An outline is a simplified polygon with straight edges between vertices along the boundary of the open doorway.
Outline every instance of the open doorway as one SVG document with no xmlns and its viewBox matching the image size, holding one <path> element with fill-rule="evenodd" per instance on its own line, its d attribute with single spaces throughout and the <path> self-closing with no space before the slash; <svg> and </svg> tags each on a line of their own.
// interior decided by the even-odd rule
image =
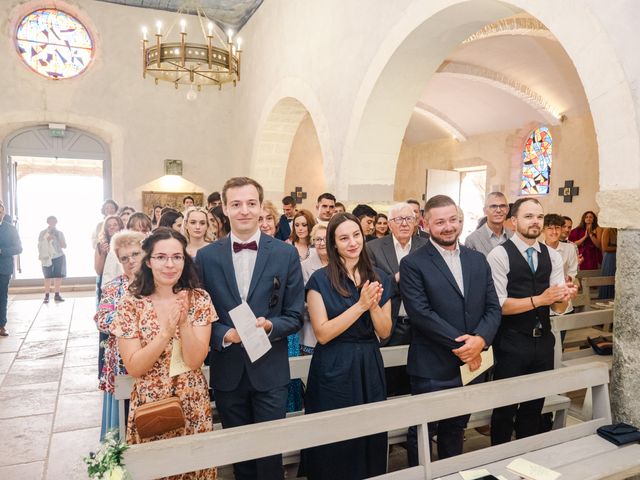
<svg viewBox="0 0 640 480">
<path fill-rule="evenodd" d="M 67 277 L 73 278 L 94 276 L 91 234 L 95 225 L 101 220 L 100 209 L 103 199 L 102 161 L 77 159 L 14 156 L 9 159 L 13 164 L 16 177 L 15 186 L 15 219 L 23 247 L 23 253 L 19 256 L 16 271 L 16 279 L 42 279 L 41 263 L 38 258 L 38 237 L 40 232 L 46 228 L 46 218 L 51 215 L 55 216 L 58 220 L 57 228 L 64 234 L 66 241 Z"/>
</svg>

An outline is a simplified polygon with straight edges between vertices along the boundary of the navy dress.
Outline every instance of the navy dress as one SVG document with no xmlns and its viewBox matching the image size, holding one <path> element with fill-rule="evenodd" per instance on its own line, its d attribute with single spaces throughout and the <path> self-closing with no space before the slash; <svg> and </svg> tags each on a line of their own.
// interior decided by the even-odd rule
<svg viewBox="0 0 640 480">
<path fill-rule="evenodd" d="M 314 413 L 386 400 L 386 391 L 383 361 L 369 312 L 366 312 L 343 333 L 326 344 L 317 343 L 311 362 L 305 399 L 305 413 Z M 303 452 L 303 467 L 309 480 L 328 479 L 356 480 L 384 474 L 387 468 L 387 432 L 312 448 Z M 349 280 L 350 298 L 343 297 L 331 286 L 326 267 L 314 272 L 305 288 L 321 293 L 329 319 L 337 317 L 359 300 L 359 293 L 354 284 Z M 392 291 L 390 279 L 382 270 L 376 269 L 376 273 L 382 282 L 384 290 L 379 305 L 383 305 L 389 300 Z"/>
</svg>

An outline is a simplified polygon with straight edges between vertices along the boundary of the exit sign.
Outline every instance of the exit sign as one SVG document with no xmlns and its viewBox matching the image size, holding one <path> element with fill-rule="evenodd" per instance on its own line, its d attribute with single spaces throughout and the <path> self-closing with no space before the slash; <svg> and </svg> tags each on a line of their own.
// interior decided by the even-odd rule
<svg viewBox="0 0 640 480">
<path fill-rule="evenodd" d="M 65 130 L 63 129 L 49 129 L 49 133 L 50 137 L 64 137 L 65 135 Z"/>
</svg>

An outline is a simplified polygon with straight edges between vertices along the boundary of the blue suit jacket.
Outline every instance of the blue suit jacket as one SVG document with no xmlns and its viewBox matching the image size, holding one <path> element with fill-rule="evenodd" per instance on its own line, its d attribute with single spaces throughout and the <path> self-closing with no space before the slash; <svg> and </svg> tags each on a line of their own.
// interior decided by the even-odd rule
<svg viewBox="0 0 640 480">
<path fill-rule="evenodd" d="M 232 344 L 226 348 L 222 346 L 224 335 L 234 326 L 228 312 L 240 304 L 241 300 L 235 276 L 230 235 L 199 250 L 196 259 L 205 290 L 209 293 L 219 318 L 212 326 L 210 361 L 211 384 L 215 390 L 232 391 L 237 387 L 245 370 L 253 387 L 259 391 L 265 391 L 288 384 L 290 380 L 287 346 L 287 336 L 296 332 L 302 327 L 302 316 L 304 305 L 304 286 L 298 254 L 295 247 L 261 233 L 256 261 L 247 299 L 248 304 L 256 317 L 264 317 L 272 321 L 273 327 L 269 337 L 273 348 L 253 364 L 241 344 Z"/>
<path fill-rule="evenodd" d="M 291 228 L 289 224 L 289 221 L 283 213 L 279 220 L 277 231 L 275 237 L 276 238 L 284 241 L 288 240 L 291 234 Z"/>
<path fill-rule="evenodd" d="M 463 345 L 453 340 L 464 334 L 476 334 L 482 336 L 488 346 L 492 343 L 501 321 L 501 309 L 495 289 L 489 265 L 481 253 L 460 246 L 460 258 L 462 267 L 464 294 L 460 290 L 448 266 L 430 240 L 426 245 L 405 257 L 400 263 L 400 290 L 410 321 L 412 332 L 407 368 L 409 375 L 442 380 L 455 378 L 459 373 L 459 366 L 464 363 L 450 351 Z"/>
</svg>

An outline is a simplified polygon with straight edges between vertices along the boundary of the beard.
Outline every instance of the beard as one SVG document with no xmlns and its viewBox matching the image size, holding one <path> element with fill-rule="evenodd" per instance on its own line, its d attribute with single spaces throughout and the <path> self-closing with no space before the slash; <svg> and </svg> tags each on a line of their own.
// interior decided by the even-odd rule
<svg viewBox="0 0 640 480">
<path fill-rule="evenodd" d="M 456 244 L 457 241 L 459 237 L 459 231 L 454 237 L 452 240 L 448 240 L 442 237 L 431 234 L 431 238 L 434 242 L 443 247 L 448 247 Z"/>
<path fill-rule="evenodd" d="M 541 232 L 540 228 L 536 227 L 530 227 L 523 231 L 520 231 L 519 229 L 519 233 L 525 238 L 534 240 L 538 238 Z M 534 234 L 533 231 L 537 231 Z"/>
</svg>

